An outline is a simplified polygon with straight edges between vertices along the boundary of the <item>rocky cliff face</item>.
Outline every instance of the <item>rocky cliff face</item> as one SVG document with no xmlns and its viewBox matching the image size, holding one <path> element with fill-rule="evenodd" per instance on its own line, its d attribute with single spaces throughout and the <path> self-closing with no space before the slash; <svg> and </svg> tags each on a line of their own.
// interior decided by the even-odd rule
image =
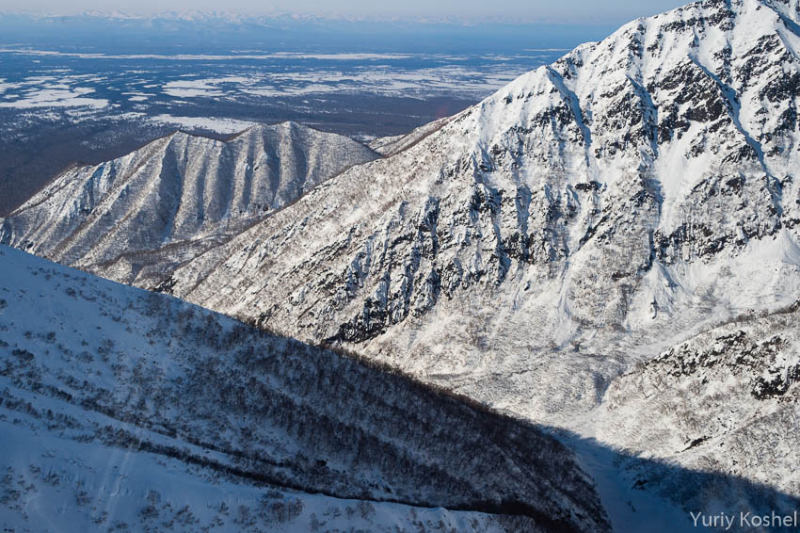
<svg viewBox="0 0 800 533">
<path fill-rule="evenodd" d="M 495 372 L 494 358 L 528 367 L 546 351 L 593 352 L 635 360 L 637 347 L 668 340 L 690 326 L 746 309 L 776 307 L 795 299 L 799 273 L 793 256 L 781 252 L 796 241 L 800 202 L 794 171 L 800 162 L 796 96 L 800 75 L 797 3 L 710 1 L 629 24 L 601 43 L 582 46 L 552 65 L 530 73 L 392 157 L 354 168 L 310 193 L 295 204 L 179 270 L 173 278 L 175 294 L 305 338 L 350 343 L 423 374 Z M 761 268 L 764 260 L 773 261 L 773 269 Z"/>
<path fill-rule="evenodd" d="M 179 132 L 158 140 L 124 157 L 92 167 L 83 167 L 65 172 L 0 224 L 0 241 L 120 281 L 146 286 L 155 285 L 176 266 L 220 243 L 296 199 L 321 182 L 354 165 L 375 159 L 378 155 L 366 147 L 346 137 L 324 133 L 292 123 L 250 128 L 226 143 Z"/>
</svg>

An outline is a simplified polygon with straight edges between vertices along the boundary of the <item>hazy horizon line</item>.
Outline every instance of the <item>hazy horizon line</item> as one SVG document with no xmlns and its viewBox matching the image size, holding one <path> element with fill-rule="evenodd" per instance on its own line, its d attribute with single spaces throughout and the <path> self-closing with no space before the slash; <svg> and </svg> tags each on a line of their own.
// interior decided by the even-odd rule
<svg viewBox="0 0 800 533">
<path fill-rule="evenodd" d="M 241 13 L 233 11 L 203 10 L 198 9 L 184 10 L 165 10 L 150 12 L 139 12 L 115 9 L 104 10 L 92 9 L 58 12 L 47 10 L 20 9 L 8 10 L 0 9 L 0 16 L 17 16 L 35 18 L 77 18 L 81 17 L 103 19 L 142 20 L 167 19 L 192 21 L 215 20 L 231 22 L 242 21 L 273 20 L 278 19 L 299 22 L 323 21 L 361 23 L 400 23 L 425 25 L 478 26 L 483 24 L 519 26 L 609 27 L 622 24 L 629 19 L 619 22 L 604 20 L 587 21 L 578 19 L 572 20 L 562 20 L 547 18 L 525 18 L 496 15 L 484 16 L 384 15 L 379 14 L 357 15 L 334 13 L 325 13 L 313 14 L 281 10 L 259 13 Z"/>
</svg>

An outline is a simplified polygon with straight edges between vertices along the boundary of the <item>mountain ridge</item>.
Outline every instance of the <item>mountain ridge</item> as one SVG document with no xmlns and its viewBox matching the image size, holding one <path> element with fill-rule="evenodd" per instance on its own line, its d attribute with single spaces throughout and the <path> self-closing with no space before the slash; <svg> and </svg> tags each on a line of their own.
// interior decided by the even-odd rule
<svg viewBox="0 0 800 533">
<path fill-rule="evenodd" d="M 574 185 L 575 190 L 580 192 L 585 191 L 592 192 L 596 192 L 596 190 L 601 184 L 593 180 L 588 180 L 585 182 L 579 182 Z M 664 243 L 662 247 L 668 248 L 671 242 L 673 242 L 678 239 L 672 230 L 673 235 L 660 236 L 656 235 L 656 238 Z M 590 225 L 581 239 L 575 238 L 570 240 L 577 241 L 582 241 L 590 239 L 592 236 L 592 232 L 597 232 L 596 226 L 592 226 Z M 656 250 L 656 252 L 661 254 L 663 259 L 669 261 L 670 257 L 667 256 L 666 251 Z M 514 84 L 510 86 L 500 92 L 510 92 L 514 90 Z M 477 128 L 473 131 L 491 131 L 491 128 Z M 587 167 L 585 173 L 592 177 L 592 169 Z M 734 179 L 729 187 L 738 187 L 739 185 Z M 712 242 L 708 244 L 713 247 L 709 249 L 712 250 L 714 246 L 719 246 L 719 242 Z M 525 83 L 525 77 L 524 77 L 514 83 L 517 84 L 521 84 Z M 794 224 L 794 219 L 790 219 L 786 222 L 793 227 Z M 553 70 L 551 69 L 547 71 L 549 76 L 553 76 Z M 579 132 L 576 130 L 575 134 L 584 135 L 586 132 Z M 669 222 L 669 216 L 662 216 L 662 218 Z M 649 194 L 647 190 L 642 190 L 643 195 Z M 590 48 L 595 45 L 586 45 L 586 48 Z M 489 164 L 483 165 L 488 169 L 490 168 Z M 479 166 L 485 163 L 480 162 L 475 166 Z M 609 149 L 614 149 L 614 145 L 612 144 Z M 456 118 L 453 122 L 457 122 L 460 118 Z M 472 111 L 468 111 L 464 113 L 467 115 Z M 756 236 L 759 230 L 756 227 Z M 464 114 L 462 114 L 461 118 L 463 121 Z M 666 230 L 670 230 L 672 228 L 667 227 Z M 533 74 L 530 74 L 526 77 L 533 76 Z M 624 28 L 621 32 L 626 32 Z M 648 199 L 645 195 L 643 199 Z M 702 256 L 703 249 L 700 250 Z M 496 95 L 495 100 L 499 99 Z M 604 147 L 607 151 L 609 148 Z M 772 226 L 774 228 L 780 226 Z M 541 72 L 540 70 L 535 72 Z M 568 109 L 564 110 L 568 112 Z M 484 144 L 488 144 L 485 141 Z M 580 164 L 579 160 L 577 164 Z M 773 229 L 768 231 L 774 231 Z"/>
<path fill-rule="evenodd" d="M 159 284 L 159 268 L 146 261 L 136 264 L 136 254 L 164 255 L 164 247 L 181 248 L 171 259 L 178 263 L 237 232 L 291 202 L 310 188 L 354 165 L 375 159 L 379 156 L 362 145 L 345 137 L 326 133 L 290 122 L 269 126 L 254 126 L 224 141 L 178 131 L 154 141 L 124 157 L 98 165 L 76 167 L 65 172 L 0 223 L 0 241 L 91 271 L 96 267 L 114 270 L 114 274 L 105 276 L 130 283 L 142 276 L 142 286 Z"/>
</svg>

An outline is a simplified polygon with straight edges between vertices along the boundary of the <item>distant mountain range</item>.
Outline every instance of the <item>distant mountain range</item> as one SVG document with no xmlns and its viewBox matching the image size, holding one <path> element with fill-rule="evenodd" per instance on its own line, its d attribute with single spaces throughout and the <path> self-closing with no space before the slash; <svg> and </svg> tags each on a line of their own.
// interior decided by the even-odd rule
<svg viewBox="0 0 800 533">
<path fill-rule="evenodd" d="M 204 13 L 200 12 L 168 13 L 146 16 L 121 13 L 90 12 L 70 15 L 52 15 L 6 12 L 0 14 L 0 45 L 27 46 L 137 53 L 185 53 L 187 49 L 206 51 L 258 49 L 264 51 L 286 50 L 352 52 L 362 51 L 420 53 L 487 53 L 512 52 L 527 48 L 570 49 L 586 39 L 598 39 L 612 31 L 614 26 L 603 24 L 520 23 L 519 19 L 499 16 L 494 20 L 471 21 L 443 18 L 371 18 L 325 17 L 290 14 L 278 14 L 271 16 L 247 16 L 224 13 Z"/>
<path fill-rule="evenodd" d="M 297 197 L 187 257 L 107 263 L 102 255 L 139 241 L 149 243 L 173 226 L 169 217 L 151 216 L 77 248 L 71 232 L 53 232 L 76 215 L 52 189 L 0 222 L 0 241 L 115 279 L 164 292 L 300 341 L 342 348 L 548 430 L 574 449 L 582 467 L 594 480 L 612 527 L 621 530 L 691 530 L 690 510 L 793 511 L 800 501 L 798 428 L 800 424 L 800 353 L 796 331 L 800 325 L 800 105 L 800 2 L 796 0 L 704 0 L 658 16 L 630 22 L 602 42 L 582 45 L 552 64 L 526 74 L 476 106 L 400 138 L 379 139 L 368 148 L 347 146 L 366 161 L 308 188 L 293 187 Z M 180 170 L 146 180 L 154 186 L 199 191 L 199 176 Z M 80 216 L 88 220 L 122 217 L 123 212 L 97 199 Z M 152 214 L 175 202 L 156 195 L 143 212 Z M 67 177 L 85 190 L 95 170 Z M 191 232 L 203 226 L 191 217 Z M 657 516 L 636 510 L 656 508 Z"/>
<path fill-rule="evenodd" d="M 273 9 L 266 6 L 262 14 L 250 14 L 232 11 L 180 10 L 168 10 L 151 13 L 145 13 L 134 10 L 95 10 L 73 11 L 59 10 L 38 12 L 23 9 L 0 11 L 0 18 L 37 20 L 42 21 L 49 20 L 69 23 L 74 22 L 96 20 L 125 22 L 130 21 L 140 21 L 159 22 L 178 21 L 191 23 L 244 24 L 268 26 L 320 25 L 343 23 L 356 24 L 374 23 L 401 26 L 405 24 L 477 27 L 483 25 L 504 25 L 511 26 L 528 25 L 569 27 L 571 25 L 550 21 L 537 23 L 504 13 L 478 19 L 461 15 L 441 16 L 405 15 L 355 15 L 343 13 L 339 14 L 312 14 Z"/>
</svg>

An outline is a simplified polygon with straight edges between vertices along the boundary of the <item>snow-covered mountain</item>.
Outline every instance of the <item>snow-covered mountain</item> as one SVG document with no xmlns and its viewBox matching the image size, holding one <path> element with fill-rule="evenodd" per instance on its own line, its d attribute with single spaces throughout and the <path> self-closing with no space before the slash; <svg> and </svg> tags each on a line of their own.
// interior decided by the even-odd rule
<svg viewBox="0 0 800 533">
<path fill-rule="evenodd" d="M 105 277 L 146 287 L 157 284 L 165 272 L 222 242 L 278 209 L 290 203 L 321 182 L 354 165 L 375 159 L 378 155 L 366 147 L 344 136 L 320 132 L 291 122 L 277 125 L 252 127 L 226 142 L 178 132 L 153 142 L 127 156 L 94 166 L 76 168 L 66 171 L 0 223 L 0 241 L 84 270 L 101 273 Z"/>
<path fill-rule="evenodd" d="M 609 527 L 591 482 L 578 467 L 568 449 L 534 427 L 469 405 L 403 377 L 332 352 L 275 336 L 173 298 L 117 284 L 0 245 L 0 432 L 3 452 L 0 456 L 0 522 L 6 531 L 86 531 L 102 529 L 199 531 L 208 528 L 232 531 L 255 529 L 262 531 L 364 530 L 487 531 L 603 531 Z"/>
<path fill-rule="evenodd" d="M 152 272 L 181 265 L 158 289 L 306 342 L 336 344 L 529 421 L 548 425 L 579 451 L 583 464 L 601 484 L 628 483 L 625 490 L 667 497 L 687 511 L 730 505 L 763 509 L 767 489 L 797 500 L 800 485 L 788 466 L 798 462 L 796 356 L 792 333 L 800 287 L 800 122 L 800 2 L 796 0 L 705 0 L 656 17 L 633 21 L 602 42 L 581 46 L 553 64 L 527 74 L 473 108 L 400 139 L 383 139 L 372 145 L 386 157 L 354 167 L 326 181 L 268 217 L 232 232 L 184 260 L 153 264 Z M 50 256 L 111 278 L 142 283 L 158 276 L 138 276 L 115 264 Z M 614 524 L 629 524 L 638 504 L 609 491 L 604 502 Z M 586 440 L 629 454 L 629 460 L 604 462 L 584 448 Z M 22 232 L 14 215 L 4 226 L 5 241 L 20 246 Z M 771 433 L 768 448 L 761 439 L 777 418 L 786 434 Z M 114 238 L 110 248 L 124 249 L 128 231 Z M 726 344 L 725 338 L 742 330 L 744 339 Z M 699 480 L 690 474 L 701 471 L 720 476 Z M 41 239 L 27 238 L 38 254 Z"/>
<path fill-rule="evenodd" d="M 567 429 L 618 447 L 694 467 L 702 454 L 704 467 L 757 480 L 765 464 L 754 441 L 728 441 L 767 415 L 776 398 L 763 403 L 733 387 L 716 399 L 723 403 L 729 393 L 751 402 L 750 419 L 732 419 L 725 431 L 682 452 L 672 440 L 669 447 L 607 425 L 607 392 L 619 376 L 726 320 L 752 311 L 769 313 L 793 304 L 800 294 L 800 255 L 798 251 L 800 137 L 797 96 L 800 92 L 800 6 L 797 1 L 710 0 L 628 24 L 603 42 L 581 46 L 550 66 L 532 72 L 430 132 L 416 132 L 404 151 L 353 169 L 323 184 L 289 207 L 179 269 L 170 281 L 175 295 L 305 340 L 342 343 L 368 356 L 527 419 Z M 650 425 L 650 403 L 633 399 L 626 406 L 626 420 L 633 425 Z M 798 460 L 796 438 L 787 435 L 779 448 L 789 462 Z M 769 482 L 797 496 L 800 488 L 790 476 Z M 724 378 L 711 373 L 702 384 L 714 390 Z M 700 410 L 698 425 L 713 413 Z M 662 394 L 657 389 L 643 392 L 644 398 Z"/>
</svg>

